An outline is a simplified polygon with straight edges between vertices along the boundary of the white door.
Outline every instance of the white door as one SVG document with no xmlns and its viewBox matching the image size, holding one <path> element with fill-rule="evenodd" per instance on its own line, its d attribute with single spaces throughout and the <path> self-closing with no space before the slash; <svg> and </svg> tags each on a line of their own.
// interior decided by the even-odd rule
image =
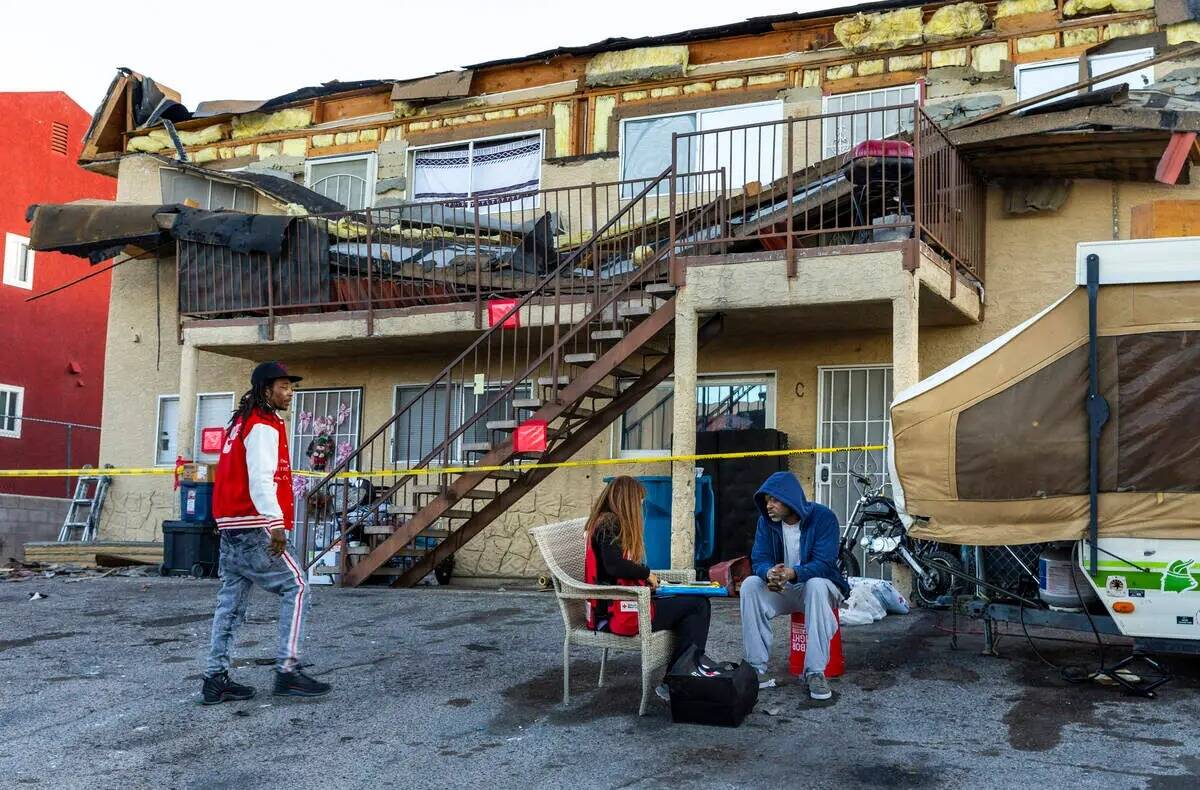
<svg viewBox="0 0 1200 790">
<path fill-rule="evenodd" d="M 890 366 L 843 366 L 819 368 L 819 383 L 818 446 L 825 448 L 884 445 L 889 434 L 892 393 L 892 370 Z M 852 471 L 871 479 L 873 486 L 889 479 L 885 451 L 876 450 L 820 454 L 817 458 L 815 499 L 833 509 L 844 530 L 861 491 L 851 476 Z"/>
</svg>

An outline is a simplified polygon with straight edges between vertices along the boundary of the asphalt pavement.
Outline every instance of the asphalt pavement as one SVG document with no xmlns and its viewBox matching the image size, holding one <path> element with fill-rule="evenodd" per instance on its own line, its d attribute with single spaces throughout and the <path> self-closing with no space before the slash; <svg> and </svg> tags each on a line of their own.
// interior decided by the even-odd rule
<svg viewBox="0 0 1200 790">
<path fill-rule="evenodd" d="M 1177 677 L 1154 699 L 1135 699 L 1096 684 L 1071 685 L 1036 658 L 1018 629 L 1000 639 L 1000 658 L 982 656 L 978 624 L 927 610 L 844 631 L 847 672 L 832 683 L 836 695 L 830 703 L 810 703 L 800 683 L 762 692 L 755 712 L 737 729 L 672 724 L 668 709 L 656 700 L 647 716 L 638 718 L 638 662 L 633 654 L 609 659 L 609 683 L 597 690 L 598 654 L 577 648 L 572 663 L 573 699 L 561 704 L 562 619 L 551 592 L 473 589 L 315 589 L 303 654 L 312 674 L 335 685 L 332 695 L 318 700 L 280 699 L 269 695 L 277 607 L 271 595 L 256 591 L 237 641 L 236 678 L 261 690 L 255 700 L 202 708 L 197 700 L 217 582 L 212 580 L 74 577 L 0 584 L 0 788 L 90 788 L 543 788 L 909 787 L 984 788 L 1013 787 L 1195 788 L 1200 786 L 1200 663 L 1172 661 Z M 709 654 L 737 660 L 740 641 L 736 601 L 715 604 Z M 1050 662 L 1088 664 L 1096 662 L 1095 644 L 1039 643 Z M 774 670 L 786 677 L 785 618 L 779 619 Z"/>
</svg>

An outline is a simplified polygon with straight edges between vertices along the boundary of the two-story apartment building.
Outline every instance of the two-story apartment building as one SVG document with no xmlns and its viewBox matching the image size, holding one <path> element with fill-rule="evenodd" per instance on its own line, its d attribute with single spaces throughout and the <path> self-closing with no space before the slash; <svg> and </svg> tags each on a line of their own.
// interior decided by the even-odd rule
<svg viewBox="0 0 1200 790">
<path fill-rule="evenodd" d="M 114 270 L 101 455 L 107 464 L 172 466 L 178 457 L 206 460 L 201 431 L 225 423 L 253 362 L 277 357 L 305 378 L 291 415 L 294 467 L 326 473 L 297 483 L 308 548 L 348 531 L 339 569 L 348 584 L 381 574 L 409 583 L 452 554 L 468 576 L 528 576 L 541 570 L 527 527 L 583 514 L 614 467 L 511 468 L 511 464 L 692 454 L 698 430 L 778 429 L 794 449 L 884 445 L 891 395 L 1027 318 L 1072 285 L 1076 241 L 1131 237 L 1136 207 L 1198 196 L 1188 183 L 1200 121 L 1200 23 L 1146 0 L 1002 0 L 998 3 L 882 3 L 810 14 L 791 14 L 666 36 L 567 47 L 404 82 L 331 83 L 262 102 L 203 102 L 190 112 L 173 92 L 134 72 L 120 72 L 93 124 L 81 161 L 118 179 L 118 204 L 88 214 L 88 238 L 71 238 L 79 206 L 44 221 L 48 246 L 122 246 L 135 257 Z M 100 531 L 106 539 L 154 540 L 173 507 L 170 484 L 155 478 L 116 479 Z M 788 462 L 814 496 L 845 517 L 853 500 L 852 470 L 884 475 L 883 450 L 793 455 Z M 694 462 L 622 466 L 624 472 L 673 475 L 673 565 L 690 567 Z M 548 424 L 547 449 L 530 453 L 513 442 L 531 422 Z M 217 208 L 271 216 L 251 229 Z M 162 349 L 138 340 L 157 326 L 170 328 Z M 485 468 L 409 477 L 405 469 Z"/>
</svg>

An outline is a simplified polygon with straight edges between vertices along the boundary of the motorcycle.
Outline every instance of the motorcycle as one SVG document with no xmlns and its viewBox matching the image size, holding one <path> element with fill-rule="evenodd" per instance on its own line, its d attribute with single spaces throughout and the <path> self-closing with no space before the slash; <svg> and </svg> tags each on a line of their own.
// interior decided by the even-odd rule
<svg viewBox="0 0 1200 790">
<path fill-rule="evenodd" d="M 952 571 L 962 573 L 964 569 L 959 557 L 936 542 L 912 539 L 893 499 L 883 493 L 889 483 L 883 482 L 873 488 L 871 479 L 855 472 L 850 472 L 860 492 L 839 546 L 839 563 L 847 576 L 861 576 L 861 565 L 855 550 L 861 546 L 868 561 L 881 564 L 897 562 L 908 566 L 914 573 L 913 597 L 924 606 L 937 606 L 940 599 L 955 592 L 960 583 Z"/>
</svg>

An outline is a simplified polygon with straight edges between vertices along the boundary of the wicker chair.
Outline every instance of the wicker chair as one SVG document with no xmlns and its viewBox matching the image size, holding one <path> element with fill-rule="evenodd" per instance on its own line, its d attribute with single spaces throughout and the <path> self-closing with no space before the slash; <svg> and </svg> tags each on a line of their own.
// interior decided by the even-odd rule
<svg viewBox="0 0 1200 790">
<path fill-rule="evenodd" d="M 651 589 L 647 587 L 589 585 L 583 582 L 585 549 L 584 518 L 529 529 L 547 565 L 562 613 L 565 630 L 563 661 L 563 704 L 569 703 L 569 683 L 570 649 L 572 645 L 598 648 L 602 651 L 598 686 L 602 687 L 609 650 L 640 651 L 642 655 L 642 690 L 639 715 L 644 715 L 655 684 L 655 675 L 664 669 L 674 649 L 674 637 L 671 631 L 652 632 L 650 613 Z M 638 602 L 639 635 L 630 637 L 589 630 L 586 624 L 585 603 L 587 599 L 614 600 L 634 600 Z M 655 571 L 662 580 L 685 580 L 688 574 L 668 571 Z"/>
</svg>

